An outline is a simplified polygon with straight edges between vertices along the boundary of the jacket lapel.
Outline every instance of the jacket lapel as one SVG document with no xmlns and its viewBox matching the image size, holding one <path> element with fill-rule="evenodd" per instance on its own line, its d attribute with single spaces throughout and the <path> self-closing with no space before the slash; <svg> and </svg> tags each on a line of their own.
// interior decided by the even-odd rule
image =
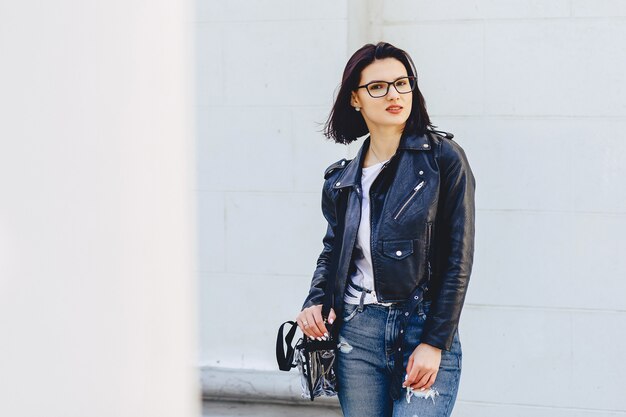
<svg viewBox="0 0 626 417">
<path fill-rule="evenodd" d="M 351 187 L 360 184 L 360 178 L 362 171 L 363 159 L 369 147 L 370 139 L 368 136 L 354 158 L 348 163 L 333 186 L 334 189 L 338 189 L 347 187 Z"/>
</svg>

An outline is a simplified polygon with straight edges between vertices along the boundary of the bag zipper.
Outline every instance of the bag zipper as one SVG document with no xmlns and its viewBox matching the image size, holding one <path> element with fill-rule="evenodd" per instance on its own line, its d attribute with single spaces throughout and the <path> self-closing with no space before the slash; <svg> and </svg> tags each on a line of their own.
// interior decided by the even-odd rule
<svg viewBox="0 0 626 417">
<path fill-rule="evenodd" d="M 397 220 L 399 216 L 410 202 L 413 198 L 425 184 L 425 180 L 422 180 L 413 190 L 413 192 L 406 201 L 401 207 L 394 217 L 394 220 Z"/>
</svg>

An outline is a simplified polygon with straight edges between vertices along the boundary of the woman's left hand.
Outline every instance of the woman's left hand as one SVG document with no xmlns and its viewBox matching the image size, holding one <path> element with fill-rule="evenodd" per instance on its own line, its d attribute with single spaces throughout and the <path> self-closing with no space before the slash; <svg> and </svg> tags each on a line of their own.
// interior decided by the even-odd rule
<svg viewBox="0 0 626 417">
<path fill-rule="evenodd" d="M 411 386 L 412 389 L 421 390 L 429 389 L 435 381 L 441 361 L 441 349 L 425 343 L 420 343 L 415 349 L 409 358 L 406 370 L 407 374 L 407 378 L 403 383 L 403 387 Z"/>
</svg>

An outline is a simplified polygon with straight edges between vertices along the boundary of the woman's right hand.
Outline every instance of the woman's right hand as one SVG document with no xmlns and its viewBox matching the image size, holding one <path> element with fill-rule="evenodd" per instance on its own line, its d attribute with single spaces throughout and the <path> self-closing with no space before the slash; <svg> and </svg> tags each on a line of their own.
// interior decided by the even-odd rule
<svg viewBox="0 0 626 417">
<path fill-rule="evenodd" d="M 303 309 L 296 318 L 297 323 L 302 332 L 310 338 L 314 338 L 320 340 L 326 340 L 329 336 L 328 331 L 322 317 L 322 305 L 316 305 Z M 332 324 L 336 318 L 336 314 L 331 307 L 328 318 L 328 322 Z"/>
</svg>

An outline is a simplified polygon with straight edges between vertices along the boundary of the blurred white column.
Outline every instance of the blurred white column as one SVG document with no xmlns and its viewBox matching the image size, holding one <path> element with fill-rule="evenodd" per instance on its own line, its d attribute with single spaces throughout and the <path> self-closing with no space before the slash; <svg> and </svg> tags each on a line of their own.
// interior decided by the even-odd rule
<svg viewBox="0 0 626 417">
<path fill-rule="evenodd" d="M 193 72 L 190 3 L 185 1 L 143 1 L 133 0 L 32 2 L 0 0 L 0 416 L 117 417 L 195 416 L 200 414 L 196 337 L 195 224 L 193 134 Z"/>
</svg>

